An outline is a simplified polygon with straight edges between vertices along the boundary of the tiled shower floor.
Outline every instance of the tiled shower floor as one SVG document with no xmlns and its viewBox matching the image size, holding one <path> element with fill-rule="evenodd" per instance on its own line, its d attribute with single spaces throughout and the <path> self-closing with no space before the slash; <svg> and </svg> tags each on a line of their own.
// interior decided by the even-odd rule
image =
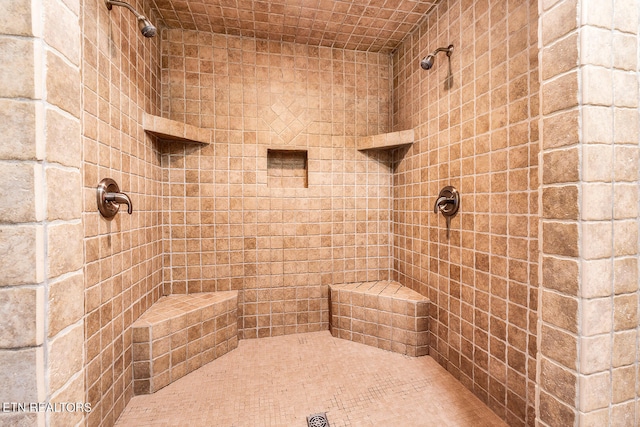
<svg viewBox="0 0 640 427">
<path fill-rule="evenodd" d="M 502 421 L 430 357 L 414 358 L 332 337 L 328 331 L 240 341 L 238 348 L 153 394 L 133 397 L 118 421 L 116 426 L 257 426 L 305 427 L 307 415 L 326 412 L 331 427 L 352 426 L 397 426 L 401 427 L 436 426 L 505 426 Z"/>
</svg>

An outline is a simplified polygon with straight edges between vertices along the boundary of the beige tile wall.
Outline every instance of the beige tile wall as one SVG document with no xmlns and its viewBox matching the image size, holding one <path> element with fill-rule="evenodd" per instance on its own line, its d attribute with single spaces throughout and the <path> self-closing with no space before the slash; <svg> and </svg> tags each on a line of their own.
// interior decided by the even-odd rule
<svg viewBox="0 0 640 427">
<path fill-rule="evenodd" d="M 5 126 L 0 142 L 0 176 L 16 184 L 0 194 L 0 219 L 3 277 L 0 300 L 13 332 L 2 338 L 1 365 L 23 373 L 20 388 L 1 378 L 3 400 L 89 401 L 95 408 L 86 423 L 112 425 L 132 394 L 130 324 L 160 296 L 163 275 L 167 292 L 241 289 L 243 337 L 264 336 L 325 328 L 326 283 L 388 278 L 392 254 L 397 279 L 435 301 L 432 355 L 512 425 L 532 424 L 536 368 L 537 246 L 537 2 L 520 0 L 493 4 L 460 0 L 441 4 L 427 22 L 404 42 L 391 61 L 384 55 L 179 31 L 166 32 L 161 68 L 160 40 L 142 38 L 129 11 L 117 8 L 109 14 L 100 2 L 46 1 L 33 8 L 29 0 L 12 1 L 1 21 L 0 116 Z M 541 300 L 538 413 L 541 424 L 637 425 L 638 247 L 637 6 L 634 1 L 541 0 L 542 143 Z M 144 110 L 215 130 L 217 143 L 205 148 L 157 143 L 144 136 L 140 124 Z M 267 147 L 309 150 L 309 189 L 267 189 Z M 415 127 L 419 139 L 412 149 L 396 151 L 392 193 L 388 154 L 355 152 L 354 136 Z M 135 213 L 108 223 L 98 218 L 94 204 L 95 183 L 108 174 L 133 198 Z M 446 241 L 443 218 L 435 218 L 430 208 L 440 186 L 451 183 L 463 190 L 463 211 L 453 221 L 452 240 Z M 447 62 L 442 53 L 429 73 L 418 68 L 418 60 L 435 47 L 455 43 L 452 89 L 445 89 Z M 21 421 L 68 425 L 84 422 L 81 414 L 30 416 Z M 136 0 L 133 6 L 148 13 L 148 3 Z M 82 43 L 74 43 L 80 15 Z M 82 92 L 76 79 L 81 65 Z"/>
<path fill-rule="evenodd" d="M 20 0 L 7 4 L 0 23 L 0 120 L 3 129 L 0 138 L 0 240 L 0 321 L 3 331 L 0 341 L 0 402 L 41 403 L 81 402 L 83 398 L 83 296 L 81 200 L 80 83 L 80 35 L 78 23 L 79 1 L 37 1 Z M 3 413 L 0 417 L 1 425 L 32 425 L 71 426 L 83 422 L 84 413 Z"/>
<path fill-rule="evenodd" d="M 164 273 L 165 293 L 177 293 L 239 289 L 239 323 L 240 339 L 328 329 L 327 284 L 385 279 L 389 276 L 389 240 L 390 190 L 389 155 L 385 153 L 363 154 L 355 150 L 355 135 L 377 134 L 388 130 L 390 83 L 389 55 L 175 30 L 163 32 L 163 116 L 214 130 L 215 143 L 209 146 L 168 145 L 163 152 L 164 181 L 163 202 L 165 252 Z M 267 149 L 307 150 L 308 188 L 274 188 L 267 185 Z"/>
<path fill-rule="evenodd" d="M 442 1 L 423 24 L 409 36 L 393 56 L 393 131 L 415 128 L 416 141 L 411 148 L 396 150 L 393 189 L 393 250 L 395 279 L 429 297 L 432 303 L 430 354 L 511 425 L 533 425 L 535 412 L 538 228 L 538 93 L 537 2 L 525 0 L 495 2 L 485 1 Z M 462 199 L 460 211 L 451 221 L 451 236 L 447 240 L 444 216 L 433 214 L 434 202 L 441 188 L 451 184 L 460 191 Z M 450 67 L 445 53 L 439 53 L 431 70 L 420 69 L 419 60 L 436 49 L 454 44 Z"/>
<path fill-rule="evenodd" d="M 639 135 L 638 96 L 638 18 L 640 10 L 636 1 L 591 2 L 589 1 L 541 1 L 540 10 L 543 36 L 541 43 L 542 115 L 542 230 L 543 236 L 541 272 L 541 335 L 539 364 L 539 425 L 567 425 L 604 426 L 637 425 L 640 419 L 638 400 L 638 210 Z"/>
<path fill-rule="evenodd" d="M 541 425 L 577 424 L 576 407 L 580 386 L 600 390 L 593 395 L 603 395 L 602 387 L 593 381 L 589 384 L 579 382 L 577 369 L 579 332 L 581 328 L 579 317 L 580 274 L 578 224 L 580 218 L 579 125 L 579 111 L 577 82 L 579 57 L 579 47 L 577 29 L 577 1 L 539 3 L 543 35 L 541 41 L 541 148 L 542 152 L 541 191 L 541 225 L 543 237 L 541 260 L 541 274 L 540 347 L 539 351 L 538 418 Z M 586 272 L 598 283 L 599 271 Z M 587 98 L 594 97 L 594 93 L 587 93 Z M 587 67 L 586 74 L 593 74 Z M 602 380 L 601 376 L 591 380 Z"/>
<path fill-rule="evenodd" d="M 161 186 L 160 157 L 156 143 L 144 135 L 141 124 L 144 112 L 158 114 L 160 103 L 160 38 L 146 39 L 140 33 L 134 15 L 122 7 L 114 7 L 110 13 L 101 1 L 82 1 L 82 59 L 83 107 L 82 113 L 83 215 L 85 264 L 84 268 L 86 384 L 84 400 L 92 404 L 93 410 L 87 418 L 87 425 L 112 425 L 133 395 L 131 324 L 160 296 L 162 280 L 162 251 L 160 202 Z M 105 176 L 115 179 L 121 190 L 129 195 L 133 204 L 133 216 L 121 211 L 111 222 L 102 219 L 96 208 L 95 187 Z M 132 1 L 132 6 L 149 17 L 149 1 Z M 157 25 L 155 18 L 152 13 L 150 18 Z"/>
</svg>

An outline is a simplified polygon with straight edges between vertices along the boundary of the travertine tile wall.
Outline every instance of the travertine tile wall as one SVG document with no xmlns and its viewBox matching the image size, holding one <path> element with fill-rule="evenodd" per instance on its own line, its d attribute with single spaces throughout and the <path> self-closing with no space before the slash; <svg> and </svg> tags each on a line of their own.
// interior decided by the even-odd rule
<svg viewBox="0 0 640 427">
<path fill-rule="evenodd" d="M 0 321 L 2 328 L 0 343 L 0 403 L 35 403 L 82 402 L 84 393 L 83 362 L 83 295 L 81 201 L 80 80 L 80 33 L 78 24 L 79 2 L 73 0 L 36 2 L 21 0 L 5 4 L 0 25 L 0 120 L 2 127 L 0 142 Z M 8 413 L 4 411 L 0 414 L 1 425 L 35 425 L 70 426 L 82 423 L 84 412 L 22 412 Z"/>
<path fill-rule="evenodd" d="M 164 182 L 163 203 L 165 251 L 164 276 L 166 294 L 239 289 L 239 323 L 240 339 L 328 329 L 327 284 L 384 279 L 389 275 L 389 236 L 390 188 L 389 155 L 385 153 L 362 154 L 355 149 L 355 136 L 388 131 L 390 74 L 388 55 L 177 30 L 163 32 L 163 116 L 214 130 L 216 142 L 210 146 L 172 145 L 163 152 Z M 308 188 L 273 188 L 267 186 L 267 149 L 307 150 Z"/>
<path fill-rule="evenodd" d="M 512 426 L 533 425 L 535 413 L 538 227 L 538 93 L 537 2 L 528 0 L 498 1 L 442 1 L 423 24 L 405 40 L 393 57 L 393 131 L 415 128 L 416 141 L 411 148 L 396 150 L 393 189 L 394 279 L 429 297 L 432 304 L 430 354 Z M 434 214 L 434 203 L 441 188 L 451 184 L 460 191 L 462 199 L 460 211 L 451 221 L 451 237 L 447 238 L 444 216 Z M 422 70 L 418 62 L 435 48 L 455 45 L 450 65 L 444 53 L 439 53 L 431 70 Z"/>
<path fill-rule="evenodd" d="M 159 199 L 161 188 L 160 156 L 156 144 L 142 131 L 143 112 L 158 114 L 160 103 L 160 58 L 159 37 L 148 39 L 141 35 L 133 14 L 123 7 L 115 7 L 109 12 L 102 1 L 86 0 L 82 2 L 82 58 L 83 108 L 82 113 L 83 159 L 83 220 L 84 232 L 86 393 L 84 400 L 92 404 L 93 409 L 86 419 L 89 426 L 113 424 L 133 394 L 131 324 L 161 295 L 162 271 L 161 207 Z M 133 204 L 133 215 L 119 212 L 113 221 L 105 221 L 96 210 L 95 187 L 105 176 L 115 179 L 121 190 L 129 195 Z M 151 18 L 155 25 L 161 25 L 149 11 L 150 1 L 132 1 L 132 6 Z"/>
<path fill-rule="evenodd" d="M 542 126 L 541 131 L 542 163 L 542 234 L 540 347 L 539 366 L 539 425 L 634 426 L 640 422 L 638 378 L 638 184 L 639 162 L 638 30 L 639 4 L 633 0 L 616 0 L 608 2 L 546 0 L 540 3 L 541 31 Z"/>
<path fill-rule="evenodd" d="M 112 425 L 132 394 L 130 325 L 161 293 L 163 262 L 167 292 L 241 289 L 244 338 L 326 328 L 326 309 L 319 303 L 327 284 L 389 277 L 389 254 L 395 259 L 395 278 L 434 300 L 432 355 L 512 425 L 532 424 L 534 401 L 541 425 L 636 425 L 638 421 L 638 243 L 638 11 L 636 1 L 540 0 L 541 38 L 537 41 L 537 1 L 444 1 L 424 25 L 406 40 L 390 61 L 385 55 L 173 30 L 165 33 L 161 100 L 159 39 L 143 39 L 130 12 L 116 7 L 110 14 L 101 2 L 16 0 L 7 7 L 0 22 L 0 116 L 5 126 L 0 142 L 0 173 L 8 184 L 0 194 L 0 238 L 3 277 L 0 290 L 3 325 L 12 325 L 0 344 L 2 401 L 89 401 L 93 406 L 87 425 Z M 215 130 L 217 143 L 207 147 L 150 141 L 140 127 L 144 110 Z M 266 151 L 268 147 L 309 150 L 309 189 L 268 189 Z M 355 152 L 354 136 L 416 127 L 418 143 L 396 152 L 392 194 L 388 154 Z M 537 253 L 537 42 L 541 48 L 542 114 L 541 289 L 540 352 L 536 361 Z M 109 174 L 132 196 L 136 214 L 105 223 L 94 210 L 95 184 Z M 438 189 L 449 182 L 463 190 L 463 209 L 453 223 L 451 241 L 445 238 L 444 220 L 430 211 Z M 2 414 L 2 421 L 65 425 L 84 424 L 83 414 Z M 433 49 L 455 43 L 452 88 L 445 88 L 448 64 L 442 53 L 429 73 L 418 68 L 418 60 Z M 135 0 L 134 7 L 149 14 L 149 3 Z M 537 370 L 539 388 L 535 401 L 532 390 Z M 394 233 L 393 253 L 389 252 L 389 231 Z M 396 212 L 389 227 L 391 199 Z M 395 96 L 389 112 L 390 82 Z M 85 335 L 83 366 L 81 333 Z"/>
</svg>

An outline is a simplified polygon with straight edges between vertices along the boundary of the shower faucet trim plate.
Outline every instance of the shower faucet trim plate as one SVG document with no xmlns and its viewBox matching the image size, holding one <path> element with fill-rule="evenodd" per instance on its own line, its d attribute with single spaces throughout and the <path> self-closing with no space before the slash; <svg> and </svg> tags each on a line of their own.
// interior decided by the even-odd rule
<svg viewBox="0 0 640 427">
<path fill-rule="evenodd" d="M 458 211 L 460 203 L 460 195 L 456 188 L 452 186 L 446 186 L 442 188 L 434 205 L 434 213 L 441 212 L 444 216 L 449 217 L 454 216 Z"/>
<path fill-rule="evenodd" d="M 131 200 L 127 194 L 121 192 L 117 183 L 112 178 L 104 178 L 98 185 L 96 191 L 97 206 L 100 213 L 105 219 L 112 220 L 118 212 L 121 204 L 127 204 L 127 213 L 131 215 L 133 211 Z"/>
<path fill-rule="evenodd" d="M 446 186 L 442 188 L 434 205 L 434 214 L 439 212 L 446 218 L 447 236 L 447 240 L 449 236 L 451 218 L 456 215 L 459 209 L 461 197 L 460 194 L 454 186 Z"/>
</svg>

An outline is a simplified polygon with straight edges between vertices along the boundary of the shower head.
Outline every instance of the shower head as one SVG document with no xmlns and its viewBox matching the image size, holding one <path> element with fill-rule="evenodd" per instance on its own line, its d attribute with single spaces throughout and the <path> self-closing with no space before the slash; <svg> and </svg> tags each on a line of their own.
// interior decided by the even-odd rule
<svg viewBox="0 0 640 427">
<path fill-rule="evenodd" d="M 420 63 L 421 67 L 425 70 L 429 70 L 433 65 L 435 57 L 435 55 L 434 54 L 430 54 L 426 56 L 426 57 L 422 59 Z"/>
<path fill-rule="evenodd" d="M 151 24 L 151 22 L 143 16 L 140 16 L 136 19 L 138 19 L 138 25 L 144 37 L 150 38 L 155 36 L 157 32 L 157 28 Z"/>
<path fill-rule="evenodd" d="M 155 36 L 157 32 L 157 28 L 151 24 L 151 22 L 143 15 L 137 12 L 132 6 L 127 3 L 121 1 L 115 0 L 105 0 L 105 3 L 108 9 L 111 10 L 113 6 L 121 6 L 126 8 L 130 10 L 136 17 L 138 21 L 138 25 L 143 35 L 148 38 Z"/>
<path fill-rule="evenodd" d="M 420 63 L 421 67 L 425 70 L 431 69 L 434 63 L 435 56 L 440 52 L 444 51 L 449 58 L 453 51 L 454 45 L 450 45 L 445 48 L 442 47 L 437 49 L 432 53 L 423 58 Z"/>
</svg>

